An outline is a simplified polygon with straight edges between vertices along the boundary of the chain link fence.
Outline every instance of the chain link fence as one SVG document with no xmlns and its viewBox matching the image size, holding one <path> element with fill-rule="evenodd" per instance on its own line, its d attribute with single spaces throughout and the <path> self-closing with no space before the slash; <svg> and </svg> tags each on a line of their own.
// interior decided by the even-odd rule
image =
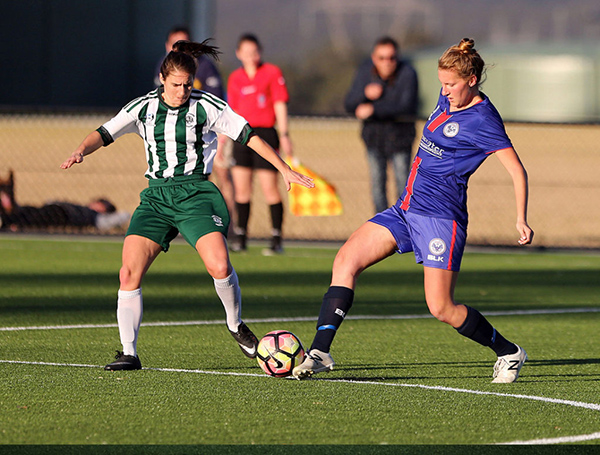
<svg viewBox="0 0 600 455">
<path fill-rule="evenodd" d="M 19 205 L 38 206 L 50 201 L 65 201 L 85 205 L 95 198 L 103 197 L 112 201 L 119 210 L 132 212 L 138 204 L 138 194 L 147 184 L 144 174 L 146 165 L 142 140 L 134 134 L 127 135 L 85 159 L 85 163 L 66 171 L 58 167 L 89 132 L 108 120 L 109 114 L 24 114 L 14 115 L 2 114 L 0 118 L 0 179 L 6 177 L 10 169 L 14 171 L 16 200 Z M 600 248 L 600 185 L 597 175 L 600 165 L 600 156 L 595 146 L 600 140 L 600 125 L 586 125 L 509 123 L 506 128 L 529 174 L 530 188 L 529 223 L 535 231 L 534 245 L 546 247 Z M 373 214 L 366 157 L 360 134 L 360 122 L 346 118 L 295 117 L 290 120 L 290 130 L 296 157 L 335 186 L 343 204 L 343 214 L 330 217 L 297 217 L 286 211 L 283 236 L 289 239 L 342 241 Z M 513 246 L 517 240 L 514 193 L 510 176 L 492 155 L 471 178 L 469 192 L 470 223 L 468 240 L 470 245 Z M 255 185 L 249 229 L 249 238 L 267 238 L 270 234 L 270 216 L 259 187 Z M 394 202 L 398 194 L 390 182 L 389 199 Z M 79 232 L 83 229 L 65 229 L 69 232 Z M 85 228 L 84 232 L 95 232 L 95 228 Z"/>
</svg>

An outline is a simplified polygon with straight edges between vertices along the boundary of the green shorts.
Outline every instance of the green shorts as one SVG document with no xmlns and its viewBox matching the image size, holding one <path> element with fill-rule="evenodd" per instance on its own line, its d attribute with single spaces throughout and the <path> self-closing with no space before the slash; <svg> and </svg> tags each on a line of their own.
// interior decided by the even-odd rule
<svg viewBox="0 0 600 455">
<path fill-rule="evenodd" d="M 170 242 L 180 233 L 189 244 L 194 248 L 199 238 L 212 232 L 220 232 L 227 236 L 230 219 L 228 209 L 220 192 L 212 182 L 208 181 L 206 175 L 191 175 L 162 179 L 151 179 L 148 187 L 140 193 L 140 204 L 133 213 L 128 230 L 126 235 L 138 235 L 149 239 L 160 245 L 164 251 L 168 250 Z"/>
</svg>

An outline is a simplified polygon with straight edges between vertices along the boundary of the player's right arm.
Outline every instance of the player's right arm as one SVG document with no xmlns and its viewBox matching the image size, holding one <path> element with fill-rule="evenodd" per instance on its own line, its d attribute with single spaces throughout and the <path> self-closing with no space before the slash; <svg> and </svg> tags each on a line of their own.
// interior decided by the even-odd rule
<svg viewBox="0 0 600 455">
<path fill-rule="evenodd" d="M 94 152 L 103 146 L 107 146 L 119 137 L 125 134 L 137 131 L 133 109 L 126 109 L 138 100 L 135 100 L 124 108 L 114 117 L 99 128 L 88 135 L 77 148 L 68 159 L 63 162 L 60 167 L 64 169 L 68 169 L 74 165 L 82 162 L 84 157 Z M 138 103 L 137 110 L 142 104 Z"/>
<path fill-rule="evenodd" d="M 74 165 L 82 162 L 85 156 L 92 153 L 105 144 L 99 132 L 97 131 L 93 131 L 87 136 L 72 154 L 72 155 L 63 162 L 60 167 L 63 169 L 68 169 Z"/>
</svg>

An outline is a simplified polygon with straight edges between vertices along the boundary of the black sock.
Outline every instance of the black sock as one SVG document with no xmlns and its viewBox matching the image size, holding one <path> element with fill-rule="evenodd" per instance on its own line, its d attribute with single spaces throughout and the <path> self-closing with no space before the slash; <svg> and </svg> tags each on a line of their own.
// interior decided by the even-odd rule
<svg viewBox="0 0 600 455">
<path fill-rule="evenodd" d="M 498 332 L 493 327 L 477 309 L 466 306 L 468 312 L 467 317 L 462 325 L 456 329 L 458 333 L 484 346 L 489 347 L 499 356 L 516 353 L 519 350 L 515 344 L 507 340 Z"/>
<path fill-rule="evenodd" d="M 332 342 L 337 330 L 340 326 L 353 303 L 354 291 L 345 287 L 335 286 L 331 286 L 324 296 L 317 324 L 317 332 L 310 349 L 317 349 L 323 352 L 329 352 Z"/>
<path fill-rule="evenodd" d="M 273 236 L 281 236 L 283 220 L 283 214 L 284 210 L 282 202 L 278 202 L 280 203 L 269 205 L 271 215 Z"/>
<path fill-rule="evenodd" d="M 250 203 L 241 203 L 235 202 L 235 206 L 237 214 L 237 226 L 239 233 L 243 233 L 245 235 L 247 231 L 248 222 L 250 213 Z"/>
</svg>

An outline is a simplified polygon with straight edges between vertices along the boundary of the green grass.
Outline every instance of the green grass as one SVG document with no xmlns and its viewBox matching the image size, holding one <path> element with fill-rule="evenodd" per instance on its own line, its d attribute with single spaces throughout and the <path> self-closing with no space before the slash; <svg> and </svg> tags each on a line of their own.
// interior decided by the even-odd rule
<svg viewBox="0 0 600 455">
<path fill-rule="evenodd" d="M 427 315 L 422 286 L 422 270 L 410 255 L 392 257 L 361 275 L 351 315 L 381 315 L 381 320 L 349 319 L 344 322 L 331 351 L 337 363 L 335 371 L 305 382 L 264 376 L 255 361 L 244 358 L 222 324 L 142 327 L 138 348 L 145 370 L 110 374 L 101 368 L 120 345 L 114 316 L 121 246 L 118 242 L 40 240 L 0 236 L 0 328 L 78 324 L 111 324 L 106 328 L 0 331 L 0 360 L 27 363 L 0 363 L 0 444 L 164 444 L 168 445 L 287 444 L 484 444 L 600 433 L 600 410 L 523 398 L 529 396 L 599 404 L 600 354 L 597 331 L 600 324 L 600 312 L 490 316 L 489 320 L 507 337 L 526 347 L 530 357 L 517 384 L 490 384 L 494 355 L 432 318 L 385 319 L 385 315 Z M 600 255 L 525 253 L 504 254 L 472 252 L 465 255 L 455 298 L 486 313 L 495 311 L 600 308 Z M 334 249 L 289 247 L 285 256 L 263 258 L 258 248 L 232 258 L 242 284 L 244 319 L 307 317 L 316 319 L 330 276 Z M 223 310 L 200 260 L 187 245 L 174 244 L 169 254 L 161 255 L 148 274 L 144 286 L 144 322 L 224 320 Z M 284 322 L 255 322 L 250 325 L 258 336 L 275 329 L 290 329 L 308 346 L 314 333 L 315 320 Z M 509 394 L 505 396 L 476 394 L 472 391 Z M 599 438 L 581 444 L 598 444 Z M 48 365 L 52 363 L 89 366 Z"/>
</svg>

